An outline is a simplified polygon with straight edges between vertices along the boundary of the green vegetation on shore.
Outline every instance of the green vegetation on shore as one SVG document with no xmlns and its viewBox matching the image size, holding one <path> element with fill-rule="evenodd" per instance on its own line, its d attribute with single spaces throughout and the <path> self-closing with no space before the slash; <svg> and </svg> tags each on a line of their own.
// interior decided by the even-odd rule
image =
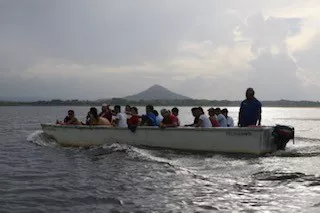
<svg viewBox="0 0 320 213">
<path fill-rule="evenodd" d="M 23 102 L 5 101 L 0 101 L 0 106 L 93 106 L 102 105 L 103 103 L 107 103 L 111 105 L 117 105 L 115 104 L 123 105 L 130 104 L 128 105 L 144 106 L 150 104 L 157 106 L 218 106 L 239 106 L 241 101 L 217 100 L 194 99 L 178 100 L 150 100 L 130 101 L 125 99 L 117 98 L 113 98 L 108 100 L 91 101 L 85 100 L 59 100 L 59 99 L 48 101 Z M 320 102 L 316 101 L 317 102 L 311 101 L 298 101 L 282 100 L 277 101 L 262 101 L 263 106 L 270 107 L 320 107 Z"/>
</svg>

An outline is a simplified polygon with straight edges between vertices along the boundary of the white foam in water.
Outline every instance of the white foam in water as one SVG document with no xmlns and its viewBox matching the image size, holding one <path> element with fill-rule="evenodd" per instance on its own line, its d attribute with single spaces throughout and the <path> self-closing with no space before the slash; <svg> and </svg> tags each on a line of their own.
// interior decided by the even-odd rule
<svg viewBox="0 0 320 213">
<path fill-rule="evenodd" d="M 125 151 L 129 149 L 130 149 L 128 145 L 124 144 L 114 143 L 110 145 L 103 145 L 102 148 L 105 149 L 112 149 L 114 151 Z"/>
<path fill-rule="evenodd" d="M 210 179 L 206 176 L 208 175 L 201 174 L 197 174 L 197 172 L 189 168 L 186 168 L 180 160 L 171 160 L 164 158 L 153 156 L 151 153 L 152 151 L 144 149 L 137 148 L 135 147 L 131 147 L 132 152 L 130 153 L 134 153 L 139 156 L 132 156 L 135 157 L 141 158 L 143 159 L 160 163 L 166 164 L 174 168 L 174 170 L 176 173 L 180 173 L 189 175 L 193 175 L 195 177 L 199 178 L 199 179 L 208 181 Z"/>
<path fill-rule="evenodd" d="M 56 140 L 51 137 L 47 135 L 41 130 L 38 130 L 32 133 L 27 137 L 27 141 L 34 143 L 41 146 L 48 146 L 52 147 L 57 146 Z"/>
<path fill-rule="evenodd" d="M 134 156 L 132 157 L 136 157 L 144 159 L 150 161 L 158 162 L 159 163 L 163 163 L 169 165 L 178 169 L 181 171 L 189 173 L 192 171 L 190 171 L 179 164 L 179 161 L 166 159 L 167 158 L 163 158 L 152 155 L 152 151 L 144 149 L 137 148 L 135 147 L 131 147 L 132 153 L 136 154 L 138 156 Z"/>
<path fill-rule="evenodd" d="M 147 150 L 140 149 L 135 147 L 132 147 L 131 150 L 135 152 L 134 153 L 138 155 L 138 157 L 148 160 L 157 161 L 155 162 L 163 163 L 172 164 L 172 161 L 169 160 L 164 158 L 158 157 L 151 155 L 149 151 Z"/>
<path fill-rule="evenodd" d="M 93 154 L 97 156 L 99 155 L 103 155 L 110 154 L 116 152 L 126 152 L 131 149 L 130 148 L 129 146 L 125 144 L 113 143 L 114 144 L 107 145 L 107 144 L 99 146 L 94 146 L 90 147 L 90 149 L 93 153 Z"/>
</svg>

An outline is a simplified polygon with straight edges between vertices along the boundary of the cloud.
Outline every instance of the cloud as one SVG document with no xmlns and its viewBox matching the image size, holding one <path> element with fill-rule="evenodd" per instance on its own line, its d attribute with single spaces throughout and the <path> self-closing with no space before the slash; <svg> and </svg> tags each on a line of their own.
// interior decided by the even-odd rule
<svg viewBox="0 0 320 213">
<path fill-rule="evenodd" d="M 287 39 L 300 33 L 301 29 L 301 19 L 295 18 L 285 18 L 265 17 L 259 13 L 248 18 L 245 25 L 241 29 L 241 36 L 246 39 L 251 43 L 251 50 L 254 57 L 249 63 L 252 69 L 248 79 L 248 86 L 256 88 L 257 92 L 260 93 L 260 96 L 267 100 L 271 100 L 276 97 L 290 99 L 298 99 L 305 96 L 304 95 L 302 88 L 303 79 L 300 79 L 298 74 L 300 70 L 294 59 L 290 56 L 290 52 L 287 43 Z"/>
<path fill-rule="evenodd" d="M 201 0 L 196 2 L 191 0 L 163 1 L 152 2 L 143 0 L 131 1 L 83 1 L 36 1 L 21 2 L 8 0 L 0 2 L 0 26 L 2 30 L 0 37 L 0 96 L 12 97 L 31 96 L 47 98 L 73 98 L 90 99 L 128 95 L 144 89 L 157 83 L 188 96 L 199 98 L 222 99 L 242 99 L 244 90 L 249 86 L 254 86 L 262 99 L 317 99 L 316 94 L 309 92 L 320 84 L 320 78 L 317 69 L 317 59 L 319 42 L 320 6 L 316 0 L 305 2 L 296 0 L 270 1 L 245 0 L 241 1 L 231 0 L 222 1 L 214 0 Z"/>
<path fill-rule="evenodd" d="M 249 82 L 252 82 L 248 85 L 251 87 L 254 87 L 258 93 L 262 97 L 266 100 L 272 100 L 276 97 L 285 97 L 285 99 L 289 99 L 293 100 L 300 99 L 305 96 L 302 90 L 302 80 L 298 78 L 299 69 L 296 64 L 291 58 L 284 54 L 280 54 L 274 55 L 270 53 L 263 53 L 256 59 L 251 62 L 254 72 L 250 75 Z"/>
<path fill-rule="evenodd" d="M 3 30 L 9 33 L 5 38 L 8 42 L 14 44 L 16 40 L 22 40 L 29 44 L 29 48 L 22 49 L 23 52 L 30 48 L 37 47 L 37 53 L 49 58 L 60 58 L 88 64 L 109 64 L 118 65 L 139 63 L 150 60 L 157 59 L 164 59 L 174 52 L 175 46 L 180 39 L 189 30 L 195 15 L 194 10 L 185 3 L 182 9 L 175 3 L 168 4 L 168 1 L 154 3 L 147 1 L 137 1 L 133 2 L 121 1 L 95 1 L 91 2 L 83 1 L 69 1 L 65 3 L 61 1 L 56 2 L 56 4 L 51 3 L 29 4 L 11 1 L 2 9 L 8 11 L 0 16 L 2 20 L 7 20 Z"/>
</svg>

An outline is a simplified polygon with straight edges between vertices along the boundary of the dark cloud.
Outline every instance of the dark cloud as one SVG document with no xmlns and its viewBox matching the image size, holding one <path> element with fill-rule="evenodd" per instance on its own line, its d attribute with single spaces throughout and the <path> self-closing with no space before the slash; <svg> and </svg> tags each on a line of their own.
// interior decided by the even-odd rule
<svg viewBox="0 0 320 213">
<path fill-rule="evenodd" d="M 266 48 L 270 49 L 272 46 L 276 46 L 282 52 L 286 52 L 286 45 L 285 40 L 289 35 L 293 36 L 301 31 L 301 23 L 302 19 L 296 18 L 281 18 L 271 17 L 265 18 L 261 13 L 257 13 L 247 18 L 246 24 L 241 25 L 240 31 L 241 31 L 243 37 L 249 39 L 252 43 L 252 49 L 253 53 L 258 54 L 261 49 Z"/>
<path fill-rule="evenodd" d="M 293 59 L 288 53 L 285 40 L 289 34 L 297 34 L 301 29 L 301 24 L 300 26 L 301 19 L 294 18 L 275 18 L 273 17 L 265 18 L 260 14 L 255 14 L 247 19 L 247 24 L 242 29 L 243 36 L 249 38 L 252 44 L 251 49 L 256 58 L 250 61 L 250 64 L 253 69 L 248 79 L 248 87 L 251 86 L 256 88 L 260 93 L 261 97 L 266 100 L 271 100 L 283 98 L 286 99 L 298 99 L 304 96 L 301 79 L 298 78 L 299 67 Z"/>
<path fill-rule="evenodd" d="M 238 99 L 243 97 L 243 90 L 250 85 L 256 87 L 263 99 L 305 99 L 308 88 L 304 80 L 299 77 L 303 70 L 316 76 L 317 70 L 318 41 L 314 41 L 316 45 L 310 49 L 294 53 L 297 63 L 289 54 L 286 39 L 290 36 L 298 35 L 302 30 L 304 20 L 298 17 L 292 18 L 264 17 L 260 11 L 292 5 L 292 1 L 286 0 L 281 1 L 231 0 L 220 1 L 216 0 L 202 0 L 152 1 L 142 0 L 130 1 L 120 0 L 116 1 L 104 0 L 87 1 L 83 0 L 57 1 L 32 0 L 28 1 L 7 0 L 0 2 L 0 96 L 31 96 L 47 98 L 77 98 L 90 99 L 123 96 L 142 90 L 157 83 L 191 97 L 217 99 Z M 216 50 L 231 50 L 239 47 L 239 43 L 251 49 L 251 54 L 231 51 L 233 58 L 241 58 L 244 63 L 233 63 L 231 59 L 221 59 Z M 179 49 L 184 44 L 200 44 L 191 50 Z M 197 66 L 202 63 L 212 67 L 197 70 Z M 184 66 L 184 64 L 195 65 L 194 71 Z M 207 42 L 211 44 L 202 49 L 200 45 Z M 208 63 L 208 60 L 221 60 L 219 63 Z M 73 65 L 81 67 L 75 71 Z M 216 72 L 221 67 L 222 71 Z"/>
<path fill-rule="evenodd" d="M 26 54 L 29 49 L 36 48 L 38 54 L 47 57 L 56 58 L 60 58 L 77 61 L 86 64 L 92 63 L 118 65 L 140 63 L 150 60 L 158 60 L 165 59 L 173 53 L 178 42 L 189 30 L 196 18 L 194 9 L 186 4 L 182 10 L 176 3 L 168 4 L 168 2 L 132 1 L 95 1 L 91 2 L 85 1 L 58 1 L 35 4 L 12 1 L 11 3 L 2 3 L 2 10 L 7 12 L 1 13 L 0 17 L 2 24 L 2 30 L 7 33 L 1 36 L 1 40 L 12 44 L 16 48 L 15 43 L 21 41 L 29 45 L 20 51 Z"/>
<path fill-rule="evenodd" d="M 273 55 L 269 53 L 263 53 L 256 59 L 250 62 L 254 70 L 250 76 L 248 80 L 248 87 L 254 87 L 260 95 L 265 100 L 273 100 L 282 98 L 285 99 L 289 99 L 293 100 L 297 99 L 301 99 L 304 95 L 302 88 L 302 82 L 297 76 L 298 68 L 295 62 L 288 56 L 284 54 L 277 55 Z"/>
</svg>

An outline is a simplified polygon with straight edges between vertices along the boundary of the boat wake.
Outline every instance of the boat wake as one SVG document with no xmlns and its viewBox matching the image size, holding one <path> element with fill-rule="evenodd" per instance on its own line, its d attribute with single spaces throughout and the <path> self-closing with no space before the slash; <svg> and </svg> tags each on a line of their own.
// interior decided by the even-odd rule
<svg viewBox="0 0 320 213">
<path fill-rule="evenodd" d="M 320 186 L 320 177 L 315 175 L 308 175 L 303 173 L 297 172 L 292 172 L 274 171 L 262 171 L 264 172 L 259 172 L 252 175 L 255 180 L 264 181 L 274 181 L 291 183 L 292 182 L 296 182 L 305 183 L 306 186 L 311 186 L 309 187 L 316 186 Z"/>
<path fill-rule="evenodd" d="M 27 141 L 35 144 L 41 146 L 53 147 L 58 146 L 58 145 L 55 139 L 50 136 L 46 134 L 41 130 L 38 130 L 32 133 L 27 137 Z"/>
<path fill-rule="evenodd" d="M 35 144 L 40 146 L 55 147 L 64 147 L 60 145 L 59 145 L 54 138 L 48 135 L 41 130 L 37 130 L 29 135 L 27 138 L 27 141 Z M 130 148 L 131 147 L 125 144 L 113 143 L 115 144 L 108 145 L 96 146 L 92 146 L 88 148 L 79 147 L 78 149 L 83 150 L 87 150 L 89 149 L 94 152 L 94 155 L 102 155 L 109 154 L 115 152 L 127 152 Z"/>
<path fill-rule="evenodd" d="M 178 160 L 172 160 L 168 158 L 164 157 L 158 157 L 157 154 L 165 153 L 167 154 L 173 152 L 170 150 L 156 150 L 140 148 L 124 144 L 115 143 L 110 145 L 105 145 L 98 147 L 97 146 L 90 148 L 91 155 L 93 160 L 101 160 L 111 154 L 122 152 L 126 154 L 126 155 L 130 160 L 156 163 L 158 164 L 162 164 L 168 167 L 172 172 L 188 174 L 206 181 L 206 177 L 198 176 L 195 172 L 188 169 L 179 164 Z"/>
<path fill-rule="evenodd" d="M 314 148 L 308 147 L 304 147 L 306 148 L 297 148 L 289 150 L 290 149 L 288 149 L 284 151 L 281 150 L 270 154 L 267 154 L 265 157 L 301 157 L 313 157 L 320 156 L 319 147 L 317 149 L 313 147 Z"/>
<path fill-rule="evenodd" d="M 299 142 L 299 141 L 308 142 L 315 143 L 319 143 L 320 145 L 320 139 L 319 138 L 315 138 L 301 137 L 296 137 L 295 140 Z"/>
<path fill-rule="evenodd" d="M 102 157 L 113 153 L 120 152 L 126 153 L 129 159 L 134 160 L 149 162 L 154 162 L 168 165 L 172 167 L 175 167 L 174 161 L 166 158 L 158 157 L 153 154 L 154 150 L 150 150 L 142 148 L 134 147 L 130 145 L 117 143 L 112 143 L 114 144 L 99 146 L 91 147 L 90 150 L 91 151 L 93 156 L 98 157 Z M 162 149 L 160 152 L 163 151 Z"/>
<path fill-rule="evenodd" d="M 145 161 L 154 162 L 165 164 L 172 166 L 174 166 L 173 161 L 169 159 L 158 157 L 152 154 L 152 150 L 149 150 L 135 147 L 131 147 L 131 151 L 129 154 L 131 158 L 137 159 L 141 161 Z"/>
<path fill-rule="evenodd" d="M 90 152 L 90 153 L 92 160 L 100 160 L 109 155 L 115 153 L 125 153 L 129 152 L 130 148 L 128 145 L 124 144 L 114 143 L 115 144 L 99 146 L 94 146 L 89 148 Z M 79 148 L 82 149 L 87 150 L 88 148 Z"/>
<path fill-rule="evenodd" d="M 155 162 L 161 164 L 163 164 L 171 168 L 173 172 L 179 174 L 192 176 L 192 178 L 199 179 L 197 180 L 203 181 L 209 184 L 215 184 L 210 177 L 204 174 L 200 174 L 195 170 L 194 170 L 188 166 L 186 166 L 184 161 L 179 157 L 181 157 L 176 151 L 170 150 L 152 150 L 139 148 L 135 147 L 131 147 L 129 153 L 128 151 L 129 156 L 136 159 L 150 162 Z M 158 155 L 165 155 L 162 157 L 163 156 L 160 157 L 156 155 Z"/>
<path fill-rule="evenodd" d="M 311 157 L 320 156 L 320 139 L 314 138 L 296 137 L 295 139 L 295 143 L 294 145 L 290 144 L 287 146 L 285 150 L 279 150 L 275 152 L 265 155 L 265 157 Z"/>
</svg>

